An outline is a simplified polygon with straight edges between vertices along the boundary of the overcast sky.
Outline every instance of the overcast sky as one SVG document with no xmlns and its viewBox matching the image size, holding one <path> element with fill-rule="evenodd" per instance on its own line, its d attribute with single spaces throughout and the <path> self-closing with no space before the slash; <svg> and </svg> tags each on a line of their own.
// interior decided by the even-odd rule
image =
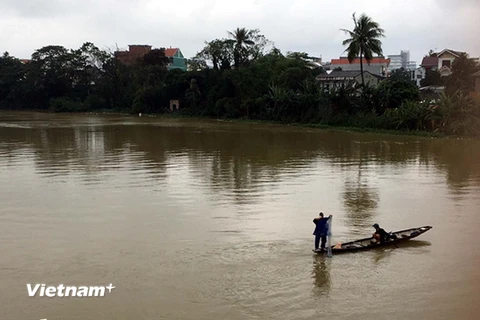
<svg viewBox="0 0 480 320">
<path fill-rule="evenodd" d="M 244 0 L 240 1 L 222 0 L 177 0 L 171 1 L 147 0 L 0 0 L 0 53 L 7 51 L 17 58 L 30 58 L 33 51 L 47 45 L 61 45 L 67 48 L 77 48 L 89 40 L 102 49 L 118 47 L 123 50 L 130 44 L 149 44 L 155 47 L 179 47 L 187 58 L 191 57 L 204 47 L 204 41 L 227 36 L 227 31 L 238 27 L 257 28 L 282 51 L 302 51 L 314 56 L 322 56 L 325 61 L 339 57 L 343 52 L 342 40 L 347 36 L 339 28 L 352 29 L 351 14 L 355 12 L 368 14 L 385 29 L 386 37 L 383 41 L 384 55 L 397 54 L 403 49 L 410 50 L 411 59 L 420 63 L 423 56 L 431 49 L 441 50 L 445 48 L 468 52 L 471 56 L 480 57 L 480 42 L 478 36 L 480 28 L 480 0 L 410 0 L 384 1 L 369 0 Z"/>
</svg>

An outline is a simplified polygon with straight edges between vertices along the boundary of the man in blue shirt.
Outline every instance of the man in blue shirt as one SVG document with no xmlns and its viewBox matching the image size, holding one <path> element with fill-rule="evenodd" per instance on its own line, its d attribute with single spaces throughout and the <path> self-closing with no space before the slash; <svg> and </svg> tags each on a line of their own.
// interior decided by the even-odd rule
<svg viewBox="0 0 480 320">
<path fill-rule="evenodd" d="M 328 223 L 327 225 L 328 220 L 333 216 L 331 215 L 327 218 L 325 218 L 323 212 L 319 212 L 319 217 L 313 219 L 313 222 L 316 226 L 313 235 L 315 235 L 315 251 L 324 251 L 327 238 L 328 230 Z M 319 250 L 319 243 L 321 239 L 321 245 Z"/>
</svg>

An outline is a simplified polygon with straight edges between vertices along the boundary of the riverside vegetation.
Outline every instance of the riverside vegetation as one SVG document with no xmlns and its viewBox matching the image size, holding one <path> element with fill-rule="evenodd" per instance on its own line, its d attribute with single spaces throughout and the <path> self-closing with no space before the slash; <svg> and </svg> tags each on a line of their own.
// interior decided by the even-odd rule
<svg viewBox="0 0 480 320">
<path fill-rule="evenodd" d="M 189 71 L 168 70 L 169 58 L 165 56 L 165 48 L 153 49 L 134 65 L 126 65 L 118 61 L 112 52 L 101 50 L 92 43 L 85 43 L 78 49 L 69 49 L 55 45 L 46 46 L 35 51 L 27 64 L 5 52 L 0 59 L 0 108 L 14 110 L 47 110 L 57 112 L 71 112 L 110 111 L 134 113 L 167 113 L 170 99 L 180 99 L 180 115 L 259 120 L 309 125 L 351 127 L 368 129 L 431 132 L 447 135 L 480 137 L 480 103 L 469 96 L 473 89 L 473 73 L 479 70 L 475 62 L 464 55 L 456 59 L 452 66 L 452 76 L 442 78 L 435 71 L 428 74 L 423 84 L 446 85 L 445 93 L 435 100 L 421 98 L 419 89 L 410 79 L 409 73 L 402 69 L 394 71 L 376 87 L 360 84 L 356 86 L 348 85 L 328 91 L 323 89 L 314 77 L 325 72 L 322 68 L 312 68 L 308 61 L 308 54 L 301 52 L 283 53 L 257 29 L 238 28 L 228 34 L 228 38 L 211 40 L 195 57 L 188 60 Z M 354 25 L 353 30 L 343 30 L 349 36 L 343 43 L 350 59 L 360 56 L 369 61 L 375 55 L 382 55 L 381 40 L 385 32 L 370 17 L 363 15 L 358 18 L 353 15 Z M 206 61 L 210 61 L 214 66 L 208 69 Z"/>
</svg>

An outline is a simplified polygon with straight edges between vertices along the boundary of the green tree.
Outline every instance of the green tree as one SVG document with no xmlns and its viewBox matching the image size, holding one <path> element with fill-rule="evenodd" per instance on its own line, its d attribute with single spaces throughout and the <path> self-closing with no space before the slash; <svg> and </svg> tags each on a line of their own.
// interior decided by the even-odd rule
<svg viewBox="0 0 480 320">
<path fill-rule="evenodd" d="M 111 54 L 109 59 L 104 66 L 105 72 L 99 84 L 109 107 L 113 109 L 122 110 L 128 110 L 132 105 L 135 92 L 134 73 L 134 68 L 121 62 Z"/>
<path fill-rule="evenodd" d="M 167 70 L 169 63 L 173 62 L 170 58 L 165 55 L 165 51 L 164 47 L 159 49 L 153 49 L 143 56 L 142 63 L 142 65 L 147 66 L 159 66 L 163 68 L 165 70 Z"/>
<path fill-rule="evenodd" d="M 399 81 L 408 82 L 414 82 L 411 80 L 411 76 L 410 72 L 402 67 L 403 68 L 397 69 L 392 71 L 389 77 L 389 80 Z"/>
<path fill-rule="evenodd" d="M 440 86 L 444 84 L 444 82 L 442 78 L 440 73 L 436 70 L 434 70 L 428 69 L 425 74 L 425 78 L 420 81 L 420 85 L 423 87 L 430 86 Z"/>
<path fill-rule="evenodd" d="M 257 59 L 263 55 L 263 51 L 271 42 L 262 35 L 258 29 L 254 29 L 250 30 L 245 28 L 238 28 L 233 31 L 228 33 L 231 38 L 225 41 L 233 46 L 233 50 L 234 64 L 236 70 L 241 66 L 245 66 L 248 61 Z"/>
<path fill-rule="evenodd" d="M 419 89 L 414 82 L 410 80 L 409 72 L 405 70 L 400 69 L 394 71 L 389 78 L 381 82 L 376 89 L 381 104 L 376 108 L 377 114 L 381 115 L 388 108 L 399 108 L 404 102 L 411 101 L 419 101 L 420 93 Z"/>
<path fill-rule="evenodd" d="M 105 51 L 101 50 L 92 43 L 90 42 L 85 42 L 78 50 L 78 54 L 82 57 L 84 61 L 87 66 L 95 69 L 98 71 L 103 71 L 104 69 L 103 67 L 110 57 L 110 55 Z"/>
<path fill-rule="evenodd" d="M 300 60 L 305 60 L 309 59 L 309 57 L 308 53 L 304 52 L 292 52 L 288 51 L 286 57 L 288 58 Z"/>
<path fill-rule="evenodd" d="M 193 58 L 196 62 L 206 67 L 206 62 L 207 60 L 211 61 L 213 65 L 213 69 L 217 71 L 221 69 L 223 70 L 230 69 L 231 62 L 233 59 L 233 48 L 232 43 L 222 39 L 216 39 L 205 43 L 205 47 Z"/>
<path fill-rule="evenodd" d="M 19 106 L 14 104 L 21 104 L 23 99 L 22 88 L 23 80 L 25 72 L 25 68 L 21 61 L 11 56 L 6 51 L 0 59 L 0 105 L 4 105 L 10 107 L 18 108 Z"/>
<path fill-rule="evenodd" d="M 171 61 L 170 58 L 165 55 L 165 51 L 164 47 L 159 49 L 154 49 L 145 54 L 141 60 L 140 63 L 135 66 L 135 94 L 133 102 L 133 107 L 132 111 L 135 113 L 142 112 L 156 112 L 161 111 L 165 105 L 166 100 L 165 87 L 165 82 L 168 72 L 168 66 Z"/>
<path fill-rule="evenodd" d="M 188 58 L 187 65 L 187 70 L 190 71 L 198 71 L 203 70 L 208 68 L 206 60 L 196 56 L 189 59 Z"/>
<path fill-rule="evenodd" d="M 228 32 L 229 36 L 233 39 L 226 40 L 234 45 L 234 65 L 237 70 L 246 57 L 246 53 L 249 47 L 253 46 L 255 43 L 253 39 L 255 30 L 249 30 L 245 28 L 238 28 L 233 31 Z"/>
<path fill-rule="evenodd" d="M 26 82 L 28 83 L 28 98 L 37 108 L 46 108 L 48 104 L 49 99 L 58 97 L 69 96 L 76 78 L 75 65 L 76 67 L 75 54 L 71 52 L 62 46 L 50 45 L 37 50 L 32 54 L 32 58 L 30 62 L 27 66 Z"/>
<path fill-rule="evenodd" d="M 185 72 L 179 69 L 173 69 L 168 72 L 165 81 L 166 100 L 175 99 L 180 99 L 184 96 L 185 92 L 189 85 L 188 78 L 190 72 Z"/>
<path fill-rule="evenodd" d="M 480 69 L 474 60 L 470 59 L 466 54 L 462 53 L 461 56 L 455 59 L 452 65 L 452 73 L 447 81 L 447 92 L 452 93 L 458 90 L 468 94 L 470 92 L 474 91 L 474 81 L 473 74 Z"/>
<path fill-rule="evenodd" d="M 91 95 L 94 95 L 98 93 L 97 86 L 103 76 L 105 71 L 104 66 L 110 57 L 105 51 L 101 50 L 92 43 L 86 41 L 79 49 L 70 51 L 71 59 L 71 66 L 73 74 L 72 88 L 74 92 L 73 95 L 78 99 L 82 100 Z"/>
<path fill-rule="evenodd" d="M 368 63 L 372 60 L 374 54 L 382 55 L 382 43 L 380 38 L 384 37 L 384 30 L 380 28 L 379 24 L 363 13 L 357 21 L 354 13 L 353 15 L 354 27 L 352 31 L 345 29 L 340 29 L 349 35 L 349 38 L 343 41 L 343 46 L 348 45 L 346 50 L 348 54 L 348 59 L 351 63 L 356 57 L 360 57 L 360 65 L 362 81 L 362 86 L 364 86 L 363 63 L 363 56 Z"/>
</svg>

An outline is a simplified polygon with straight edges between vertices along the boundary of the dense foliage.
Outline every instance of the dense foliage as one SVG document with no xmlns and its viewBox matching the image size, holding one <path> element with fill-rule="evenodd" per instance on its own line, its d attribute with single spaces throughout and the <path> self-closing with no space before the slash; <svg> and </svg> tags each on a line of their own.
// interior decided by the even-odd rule
<svg viewBox="0 0 480 320">
<path fill-rule="evenodd" d="M 221 118 L 243 118 L 294 123 L 373 128 L 378 129 L 439 131 L 447 134 L 480 135 L 480 105 L 467 96 L 471 85 L 471 69 L 477 67 L 461 58 L 453 67 L 454 73 L 449 80 L 448 96 L 444 95 L 438 102 L 421 101 L 419 90 L 409 79 L 409 74 L 402 70 L 397 71 L 377 86 L 354 88 L 347 86 L 329 91 L 323 90 L 316 79 L 317 75 L 326 71 L 310 65 L 308 55 L 301 52 L 290 52 L 285 55 L 277 49 L 257 30 L 239 28 L 229 33 L 230 38 L 212 40 L 189 61 L 189 71 L 168 70 L 168 61 L 164 49 L 154 49 L 134 65 L 126 65 L 118 61 L 113 54 L 101 50 L 91 43 L 86 43 L 79 49 L 69 50 L 61 46 L 46 46 L 34 52 L 29 63 L 24 63 L 6 53 L 0 59 L 0 107 L 4 109 L 28 109 L 76 112 L 109 110 L 133 113 L 169 113 L 169 101 L 177 98 L 180 102 L 180 114 Z M 207 62 L 213 63 L 213 68 L 207 68 Z"/>
</svg>

